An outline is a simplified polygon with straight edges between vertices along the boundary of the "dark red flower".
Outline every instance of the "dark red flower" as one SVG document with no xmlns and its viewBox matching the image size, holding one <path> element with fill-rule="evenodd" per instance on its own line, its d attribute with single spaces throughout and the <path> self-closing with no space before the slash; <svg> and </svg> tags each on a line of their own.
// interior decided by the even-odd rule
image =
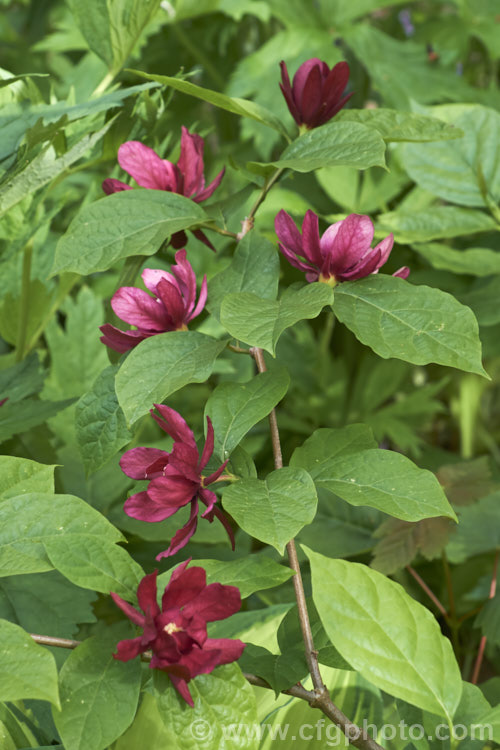
<svg viewBox="0 0 500 750">
<path fill-rule="evenodd" d="M 181 135 L 180 158 L 176 164 L 162 158 L 152 149 L 137 141 L 129 141 L 121 145 L 118 150 L 118 163 L 141 187 L 177 193 L 199 203 L 210 197 L 219 185 L 224 175 L 224 168 L 209 185 L 205 186 L 203 150 L 204 152 L 204 139 L 196 134 L 191 134 L 183 125 Z M 130 185 L 113 178 L 107 178 L 102 184 L 103 190 L 107 194 L 133 189 Z M 185 231 L 174 233 L 171 239 L 172 246 L 177 249 L 183 247 L 187 242 Z M 213 249 L 212 245 L 201 230 L 195 230 L 193 235 Z"/>
<path fill-rule="evenodd" d="M 117 646 L 116 660 L 128 661 L 147 651 L 152 651 L 150 668 L 159 669 L 167 673 L 175 688 L 190 706 L 194 705 L 187 683 L 197 675 L 211 673 L 216 666 L 236 661 L 242 653 L 246 645 L 239 640 L 227 639 L 212 639 L 207 637 L 207 623 L 225 619 L 238 611 L 241 605 L 241 597 L 238 588 L 218 583 L 206 585 L 206 571 L 200 567 L 187 568 L 190 558 L 174 570 L 162 597 L 161 610 L 157 602 L 157 571 L 144 577 L 138 587 L 137 598 L 142 614 L 116 594 L 111 593 L 112 598 L 132 622 L 143 629 L 143 634 L 137 638 L 120 641 Z"/>
<path fill-rule="evenodd" d="M 110 324 L 106 324 L 100 327 L 102 334 L 101 341 L 109 347 L 121 353 L 128 351 L 145 339 L 160 333 L 177 330 L 187 330 L 187 323 L 200 314 L 204 307 L 207 296 L 207 281 L 204 275 L 198 301 L 196 305 L 196 277 L 190 263 L 186 260 L 186 250 L 180 250 L 175 255 L 176 265 L 171 266 L 172 273 L 157 269 L 144 269 L 142 276 L 145 285 L 154 295 L 153 299 L 146 291 L 133 287 L 121 287 L 114 295 L 110 303 L 114 312 L 122 320 L 136 326 L 137 330 L 123 331 Z"/>
<path fill-rule="evenodd" d="M 279 248 L 282 253 L 293 266 L 305 272 L 307 281 L 311 282 L 320 281 L 334 286 L 339 282 L 359 279 L 377 272 L 385 264 L 393 247 L 394 239 L 392 232 L 372 249 L 371 245 L 374 234 L 373 224 L 368 216 L 352 214 L 330 226 L 320 238 L 318 216 L 311 210 L 307 211 L 302 226 L 302 236 L 289 214 L 282 210 L 275 217 L 275 230 L 280 241 Z M 392 275 L 406 279 L 410 272 L 407 267 L 402 267 Z"/>
<path fill-rule="evenodd" d="M 197 529 L 199 500 L 207 507 L 201 516 L 211 522 L 216 516 L 225 527 L 234 550 L 234 535 L 225 514 L 216 506 L 217 496 L 206 487 L 218 479 L 227 465 L 227 460 L 214 472 L 206 477 L 201 474 L 214 450 L 214 433 L 211 421 L 207 416 L 207 436 L 201 457 L 192 431 L 179 413 L 164 405 L 155 405 L 160 417 L 151 410 L 152 417 L 175 440 L 171 453 L 154 448 L 139 447 L 126 452 L 120 460 L 121 469 L 128 476 L 134 479 L 151 480 L 146 491 L 139 492 L 129 497 L 124 506 L 125 513 L 131 517 L 148 522 L 159 522 L 175 514 L 181 508 L 191 504 L 190 520 L 172 537 L 169 548 L 157 556 L 157 560 L 174 554 L 186 545 Z"/>
<path fill-rule="evenodd" d="M 285 61 L 280 62 L 282 81 L 280 87 L 288 106 L 289 110 L 299 127 L 304 126 L 309 129 L 315 128 L 327 122 L 342 109 L 353 93 L 345 95 L 343 93 L 349 78 L 349 65 L 345 62 L 339 62 L 330 70 L 328 65 L 317 58 L 313 58 L 303 63 L 297 71 L 291 84 Z"/>
</svg>

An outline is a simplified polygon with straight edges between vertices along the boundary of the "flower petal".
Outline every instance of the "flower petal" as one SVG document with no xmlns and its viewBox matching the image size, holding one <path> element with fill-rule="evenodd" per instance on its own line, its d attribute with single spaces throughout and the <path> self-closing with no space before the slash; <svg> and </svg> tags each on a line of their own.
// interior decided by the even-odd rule
<svg viewBox="0 0 500 750">
<path fill-rule="evenodd" d="M 212 182 L 197 194 L 198 195 L 193 196 L 193 200 L 197 203 L 201 202 L 209 198 L 213 194 L 220 184 L 224 176 L 225 172 L 225 166 L 217 175 Z"/>
<path fill-rule="evenodd" d="M 340 281 L 355 280 L 365 277 L 377 271 L 380 266 L 380 250 L 370 250 L 360 261 L 347 271 L 339 274 L 338 278 Z"/>
<path fill-rule="evenodd" d="M 330 251 L 329 266 L 334 275 L 337 277 L 342 273 L 349 270 L 364 257 L 369 250 L 373 237 L 374 231 L 372 222 L 368 216 L 355 214 L 350 214 L 342 222 L 330 247 Z"/>
<path fill-rule="evenodd" d="M 102 188 L 106 195 L 109 195 L 114 193 L 133 189 L 131 186 L 117 179 L 111 178 L 106 178 L 102 184 Z"/>
<path fill-rule="evenodd" d="M 158 569 L 153 572 L 143 577 L 138 587 L 137 593 L 137 597 L 139 605 L 145 614 L 151 618 L 156 617 L 160 612 L 157 602 L 157 583 Z"/>
<path fill-rule="evenodd" d="M 145 621 L 145 617 L 140 613 L 130 604 L 114 593 L 110 592 L 111 597 L 115 603 L 126 615 L 133 623 L 141 627 L 144 627 Z"/>
<path fill-rule="evenodd" d="M 194 434 L 180 414 L 170 407 L 163 405 L 153 404 L 160 414 L 159 418 L 151 409 L 151 414 L 163 430 L 167 432 L 175 441 L 182 442 L 195 447 L 196 449 L 196 442 L 194 438 Z"/>
<path fill-rule="evenodd" d="M 299 110 L 302 115 L 301 105 L 304 89 L 310 73 L 313 68 L 317 66 L 319 70 L 322 64 L 320 58 L 311 58 L 300 65 L 293 79 L 292 92 L 294 99 L 297 104 Z"/>
<path fill-rule="evenodd" d="M 189 690 L 188 686 L 185 680 L 177 677 L 173 675 L 169 675 L 171 681 L 174 687 L 183 699 L 187 702 L 190 707 L 194 708 L 194 702 Z"/>
<path fill-rule="evenodd" d="M 279 85 L 285 99 L 290 112 L 296 123 L 299 125 L 301 124 L 300 114 L 293 97 L 291 84 L 287 68 L 285 62 L 281 60 L 280 64 L 282 81 Z"/>
<path fill-rule="evenodd" d="M 122 320 L 141 329 L 149 331 L 163 332 L 169 329 L 169 321 L 164 308 L 162 304 L 155 300 L 146 292 L 135 287 L 121 287 L 113 296 L 111 302 L 111 306 L 116 315 Z"/>
<path fill-rule="evenodd" d="M 174 476 L 161 476 L 152 480 L 148 486 L 147 493 L 151 501 L 156 505 L 170 511 L 166 517 L 173 514 L 180 508 L 188 504 L 196 494 L 199 485 L 183 475 L 177 474 Z"/>
<path fill-rule="evenodd" d="M 226 664 L 238 660 L 241 656 L 246 646 L 247 645 L 238 639 L 215 639 L 207 638 L 204 644 L 204 650 L 217 649 L 220 653 L 218 664 Z"/>
<path fill-rule="evenodd" d="M 143 480 L 151 478 L 151 467 L 158 472 L 158 466 L 162 464 L 162 468 L 167 465 L 169 458 L 169 454 L 165 451 L 155 448 L 141 447 L 137 447 L 126 452 L 121 458 L 119 464 L 123 472 L 132 479 Z"/>
<path fill-rule="evenodd" d="M 171 541 L 168 549 L 156 556 L 156 560 L 158 561 L 164 557 L 167 557 L 175 554 L 186 545 L 195 532 L 197 527 L 198 502 L 193 501 L 189 520 L 182 528 L 177 531 Z"/>
<path fill-rule="evenodd" d="M 161 279 L 157 286 L 157 294 L 162 303 L 163 307 L 166 311 L 171 329 L 176 330 L 184 326 L 185 320 L 187 316 L 185 308 L 185 302 L 181 294 L 177 283 L 166 279 Z"/>
<path fill-rule="evenodd" d="M 146 491 L 142 491 L 131 496 L 124 502 L 124 512 L 130 517 L 147 522 L 157 522 L 162 521 L 176 513 L 178 509 L 177 505 L 173 507 L 168 506 L 164 503 L 159 503 L 155 502 L 151 499 Z"/>
<path fill-rule="evenodd" d="M 183 607 L 201 594 L 206 587 L 206 571 L 201 567 L 193 567 L 185 570 L 168 584 L 162 598 L 162 611 L 175 607 L 179 609 Z"/>
<path fill-rule="evenodd" d="M 298 103 L 303 123 L 312 126 L 316 124 L 315 119 L 321 107 L 322 101 L 322 76 L 320 66 L 316 65 L 310 70 L 303 88 L 301 99 Z"/>
<path fill-rule="evenodd" d="M 312 210 L 308 210 L 305 215 L 302 226 L 302 237 L 303 255 L 313 264 L 320 268 L 323 262 L 323 257 L 320 248 L 319 223 L 319 218 Z"/>
<path fill-rule="evenodd" d="M 110 324 L 105 324 L 99 328 L 104 335 L 100 339 L 101 342 L 115 351 L 122 353 L 128 351 L 147 338 L 151 335 L 145 332 L 132 330 L 126 332 L 121 330 Z"/>
<path fill-rule="evenodd" d="M 148 289 L 157 297 L 156 287 L 160 280 L 165 279 L 175 283 L 175 277 L 170 273 L 162 269 L 144 269 L 141 276 L 146 287 Z"/>
<path fill-rule="evenodd" d="M 177 177 L 174 165 L 158 156 L 154 150 L 137 141 L 128 141 L 120 146 L 118 153 L 118 163 L 141 187 L 176 192 L 177 190 Z"/>
<path fill-rule="evenodd" d="M 397 277 L 404 279 L 407 279 L 410 273 L 410 268 L 405 266 L 403 267 L 402 267 L 392 274 L 392 276 Z"/>
<path fill-rule="evenodd" d="M 124 640 L 117 643 L 117 652 L 113 654 L 113 657 L 118 660 L 125 662 L 130 660 L 145 652 L 148 647 L 143 645 L 141 636 L 137 638 Z"/>
<path fill-rule="evenodd" d="M 203 160 L 204 142 L 203 138 L 196 134 L 192 134 L 182 125 L 181 136 L 181 142 L 180 157 L 177 165 L 183 177 L 183 187 L 182 194 L 187 197 L 191 197 L 195 194 L 203 190 L 205 181 L 204 178 L 204 164 Z"/>
<path fill-rule="evenodd" d="M 304 253 L 302 245 L 302 237 L 295 223 L 290 215 L 282 209 L 275 217 L 275 231 L 280 241 L 287 249 L 295 254 L 295 255 L 304 256 Z"/>
<path fill-rule="evenodd" d="M 374 248 L 375 251 L 379 250 L 381 254 L 380 262 L 378 268 L 382 267 L 388 259 L 393 247 L 394 243 L 394 235 L 391 233 L 379 243 Z"/>
<path fill-rule="evenodd" d="M 212 583 L 204 588 L 195 599 L 186 604 L 183 610 L 183 614 L 188 618 L 197 616 L 206 622 L 211 622 L 224 619 L 239 611 L 241 607 L 241 597 L 239 589 L 235 586 L 224 585 L 219 583 Z"/>
<path fill-rule="evenodd" d="M 213 453 L 214 447 L 214 432 L 213 425 L 211 419 L 207 415 L 206 419 L 207 425 L 207 434 L 204 446 L 200 460 L 197 468 L 200 473 L 205 467 Z"/>
</svg>

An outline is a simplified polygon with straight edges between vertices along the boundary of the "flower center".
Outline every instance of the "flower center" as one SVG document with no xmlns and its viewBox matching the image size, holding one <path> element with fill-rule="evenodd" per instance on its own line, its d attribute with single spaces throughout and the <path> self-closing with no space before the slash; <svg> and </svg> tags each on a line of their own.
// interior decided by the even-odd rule
<svg viewBox="0 0 500 750">
<path fill-rule="evenodd" d="M 319 274 L 318 282 L 327 284 L 333 288 L 334 287 L 338 284 L 338 280 L 333 275 L 331 276 L 324 276 L 323 274 Z"/>
<path fill-rule="evenodd" d="M 173 622 L 171 622 L 164 626 L 163 630 L 169 635 L 171 635 L 178 632 L 182 632 L 183 628 L 178 626 Z"/>
</svg>

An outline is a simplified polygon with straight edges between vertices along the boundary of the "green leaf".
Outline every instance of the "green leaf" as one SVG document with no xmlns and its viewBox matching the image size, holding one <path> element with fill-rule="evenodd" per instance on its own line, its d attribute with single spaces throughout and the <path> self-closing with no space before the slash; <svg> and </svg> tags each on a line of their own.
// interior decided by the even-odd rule
<svg viewBox="0 0 500 750">
<path fill-rule="evenodd" d="M 494 493 L 480 500 L 476 503 L 459 509 L 459 524 L 451 538 L 446 550 L 450 563 L 461 563 L 470 557 L 496 550 L 500 548 L 499 493 Z"/>
<path fill-rule="evenodd" d="M 129 424 L 134 422 L 150 410 L 154 403 L 161 403 L 171 394 L 187 384 L 204 382 L 210 376 L 215 360 L 227 345 L 227 341 L 218 341 L 200 333 L 192 331 L 174 331 L 150 337 L 133 349 L 117 373 L 115 384 L 117 397 Z"/>
<path fill-rule="evenodd" d="M 488 640 L 491 645 L 500 645 L 500 596 L 498 594 L 486 602 L 476 618 L 474 622 L 475 627 L 481 627 L 482 633 Z"/>
<path fill-rule="evenodd" d="M 182 750 L 256 750 L 258 746 L 257 738 L 253 736 L 247 737 L 245 732 L 241 732 L 239 737 L 231 738 L 226 737 L 228 727 L 249 726 L 253 727 L 257 722 L 254 690 L 244 678 L 239 667 L 234 663 L 219 667 L 210 674 L 199 676 L 189 682 L 189 689 L 194 702 L 194 708 L 190 707 L 177 693 L 164 673 L 156 671 L 154 675 L 155 693 L 162 718 L 166 727 L 177 739 L 177 743 Z"/>
<path fill-rule="evenodd" d="M 498 230 L 498 226 L 492 217 L 480 210 L 459 208 L 454 206 L 432 206 L 419 210 L 400 210 L 379 215 L 376 226 L 377 232 L 386 234 L 390 232 L 394 233 L 396 242 L 407 244 L 457 237 L 464 235 Z"/>
<path fill-rule="evenodd" d="M 463 250 L 456 250 L 444 244 L 435 243 L 415 244 L 411 247 L 435 268 L 459 274 L 468 274 L 480 277 L 487 277 L 500 274 L 500 253 L 487 248 L 470 248 Z"/>
<path fill-rule="evenodd" d="M 365 678 L 384 691 L 413 705 L 451 720 L 460 700 L 462 689 L 461 677 L 450 642 L 441 633 L 438 623 L 428 609 L 411 598 L 400 585 L 364 565 L 340 560 L 332 560 L 304 548 L 311 564 L 313 597 L 324 627 L 329 637 L 344 658 Z"/>
<path fill-rule="evenodd" d="M 16 403 L 5 403 L 0 409 L 0 442 L 7 440 L 14 435 L 26 432 L 32 428 L 41 424 L 69 406 L 75 400 L 71 399 L 56 401 L 48 401 L 29 398 Z"/>
<path fill-rule="evenodd" d="M 216 582 L 226 585 L 238 586 L 243 599 L 258 591 L 275 587 L 285 582 L 294 574 L 293 570 L 277 563 L 268 557 L 257 555 L 250 555 L 245 557 L 229 561 L 222 561 L 210 559 L 193 560 L 190 567 L 202 567 L 207 572 L 207 584 Z M 157 581 L 158 591 L 162 591 L 170 579 L 173 569 L 160 575 Z"/>
<path fill-rule="evenodd" d="M 117 398 L 115 390 L 115 376 L 118 366 L 109 366 L 98 376 L 90 391 L 83 395 L 77 404 L 75 417 L 76 435 L 83 461 L 87 474 L 92 474 L 104 465 L 125 445 L 129 442 L 132 436 L 126 425 L 126 420 Z"/>
<path fill-rule="evenodd" d="M 25 197 L 39 189 L 67 170 L 72 164 L 81 158 L 100 141 L 113 124 L 113 120 L 109 120 L 104 126 L 94 133 L 88 133 L 70 148 L 62 156 L 58 156 L 53 146 L 48 146 L 32 159 L 24 169 L 0 187 L 0 217 L 2 216 Z"/>
<path fill-rule="evenodd" d="M 93 203 L 85 205 L 71 223 L 66 233 L 62 236 L 57 245 L 52 275 L 67 271 L 85 275 L 108 269 L 124 258 L 134 255 L 153 255 L 167 238 L 176 232 L 190 228 L 206 220 L 206 214 L 198 204 L 183 196 L 165 191 L 136 189 L 113 194 Z"/>
<path fill-rule="evenodd" d="M 205 409 L 205 414 L 211 418 L 215 433 L 215 452 L 223 461 L 227 458 L 245 435 L 256 423 L 265 418 L 286 394 L 290 381 L 289 375 L 284 367 L 275 367 L 272 371 L 259 374 L 246 383 L 238 383 L 226 382 L 220 383 L 208 399 Z"/>
<path fill-rule="evenodd" d="M 357 281 L 340 284 L 336 289 L 333 308 L 336 315 L 356 336 L 361 342 L 371 347 L 377 354 L 385 359 L 393 357 L 415 364 L 424 365 L 432 362 L 487 376 L 481 364 L 481 346 L 478 333 L 478 324 L 471 310 L 461 304 L 452 296 L 438 289 L 422 286 L 414 286 L 400 278 L 384 275 L 373 275 Z"/>
<path fill-rule="evenodd" d="M 282 554 L 287 543 L 307 524 L 311 523 L 316 513 L 317 497 L 313 481 L 307 472 L 299 468 L 283 468 L 270 473 L 265 480 L 251 479 L 240 480 L 224 490 L 223 497 L 223 505 L 243 530 L 260 541 L 272 545 Z"/>
<path fill-rule="evenodd" d="M 446 141 L 463 137 L 464 133 L 460 129 L 437 118 L 419 114 L 383 108 L 355 110 L 354 109 L 342 110 L 336 117 L 336 122 L 345 123 L 360 123 L 379 132 L 383 139 L 387 142 L 414 141 L 412 142 Z"/>
<path fill-rule="evenodd" d="M 500 307 L 498 303 L 500 288 L 500 278 L 494 275 L 492 278 L 479 281 L 465 293 L 460 295 L 461 302 L 472 309 L 477 319 L 480 326 L 493 326 L 500 322 Z"/>
<path fill-rule="evenodd" d="M 7 397 L 11 403 L 17 402 L 26 397 L 39 392 L 43 386 L 43 375 L 40 368 L 39 361 L 37 353 L 33 352 L 25 359 L 4 370 L 0 371 L 0 393 L 2 398 Z"/>
<path fill-rule="evenodd" d="M 144 576 L 144 572 L 141 567 L 124 548 L 98 538 L 75 534 L 67 538 L 62 536 L 45 539 L 44 546 L 47 554 L 53 566 L 70 581 L 80 587 L 107 594 L 113 592 L 130 601 L 134 601 L 139 583 Z"/>
<path fill-rule="evenodd" d="M 36 644 L 30 636 L 22 628 L 5 620 L 0 620 L 0 637 L 2 644 L 2 662 L 0 672 L 0 701 L 14 701 L 26 699 L 39 699 L 49 701 L 59 707 L 58 680 L 57 670 L 54 657 L 48 650 Z"/>
<path fill-rule="evenodd" d="M 117 641 L 131 633 L 121 625 L 109 628 L 104 635 L 95 636 L 86 640 L 70 653 L 61 670 L 60 677 L 61 711 L 53 710 L 54 720 L 66 750 L 106 750 L 132 723 L 137 707 L 141 684 L 141 664 L 138 658 L 125 663 L 112 658 Z"/>
<path fill-rule="evenodd" d="M 39 493 L 31 493 L 4 500 L 0 505 L 0 576 L 48 571 L 53 568 L 45 552 L 44 542 L 54 537 L 64 536 L 83 535 L 89 538 L 96 536 L 103 541 L 116 542 L 124 540 L 121 533 L 106 520 L 103 516 L 82 500 L 69 495 L 58 495 Z"/>
<path fill-rule="evenodd" d="M 279 273 L 279 257 L 274 245 L 255 231 L 246 234 L 238 244 L 231 262 L 228 267 L 213 277 L 208 283 L 208 298 L 207 309 L 219 320 L 221 303 L 229 290 L 233 293 L 238 292 L 249 292 L 265 299 L 276 299 L 278 289 Z"/>
<path fill-rule="evenodd" d="M 258 676 L 265 680 L 274 690 L 277 698 L 281 691 L 285 690 L 305 678 L 308 674 L 308 669 L 303 652 L 303 643 L 302 650 L 297 649 L 279 654 L 274 654 L 264 647 L 254 645 L 250 643 L 246 647 L 239 661 L 240 666 L 244 671 Z"/>
<path fill-rule="evenodd" d="M 444 120 L 453 123 L 464 132 L 464 137 L 458 141 L 437 143 L 426 145 L 408 144 L 401 148 L 401 156 L 403 165 L 414 182 L 424 189 L 445 200 L 465 206 L 488 206 L 488 198 L 498 204 L 500 200 L 500 114 L 492 109 L 478 105 L 470 105 L 465 108 L 460 104 L 433 108 L 433 112 Z"/>
<path fill-rule="evenodd" d="M 163 722 L 157 702 L 151 693 L 143 692 L 141 702 L 135 718 L 129 730 L 121 737 L 117 741 L 114 750 L 135 750 L 143 744 L 145 736 L 147 737 L 149 748 L 152 750 L 167 748 L 170 750 L 182 750 L 177 743 L 177 739 L 174 733 L 169 731 Z"/>
<path fill-rule="evenodd" d="M 286 289 L 279 301 L 262 299 L 253 294 L 247 293 L 230 294 L 225 297 L 221 306 L 221 322 L 231 335 L 235 338 L 252 346 L 259 346 L 274 355 L 277 342 L 284 330 L 302 319 L 315 318 L 327 304 L 331 304 L 333 295 L 331 287 L 325 284 L 315 283 L 303 287 L 298 290 L 291 288 Z"/>
<path fill-rule="evenodd" d="M 6 577 L 0 579 L 0 617 L 19 625 L 28 632 L 47 633 L 54 637 L 73 638 L 77 633 L 81 624 L 97 622 L 91 603 L 98 597 L 95 593 L 76 588 L 57 571 L 53 570 L 44 573 Z"/>
<path fill-rule="evenodd" d="M 31 460 L 12 456 L 0 456 L 0 500 L 6 499 L 27 493 L 38 491 L 48 493 L 54 493 L 54 474 L 55 466 L 41 464 Z"/>
<path fill-rule="evenodd" d="M 480 724 L 486 729 L 486 733 L 483 738 L 490 741 L 493 740 L 497 743 L 500 743 L 500 705 L 498 705 L 480 717 L 480 722 L 475 716 L 475 723 Z M 491 727 L 491 732 L 489 732 L 489 727 Z"/>
<path fill-rule="evenodd" d="M 199 86 L 188 81 L 168 76 L 148 74 L 134 69 L 132 72 L 142 77 L 171 87 L 178 91 L 210 103 L 217 107 L 243 117 L 250 118 L 279 132 L 283 136 L 287 137 L 287 132 L 279 118 L 262 106 L 246 99 L 236 98 Z"/>
<path fill-rule="evenodd" d="M 353 167 L 357 169 L 367 169 L 373 166 L 385 167 L 385 143 L 378 131 L 355 122 L 344 123 L 335 121 L 308 131 L 290 144 L 283 152 L 278 160 L 270 162 L 279 168 L 289 168 L 299 172 L 308 172 L 323 167 L 346 166 Z"/>
<path fill-rule="evenodd" d="M 69 4 L 76 23 L 86 40 L 91 50 L 101 58 L 108 66 L 111 73 L 117 73 L 129 56 L 145 27 L 152 19 L 160 7 L 160 0 L 115 0 L 111 2 L 104 0 L 89 0 L 84 6 L 76 0 L 69 0 Z"/>
<path fill-rule="evenodd" d="M 309 472 L 317 488 L 325 489 L 353 505 L 371 507 L 406 521 L 417 521 L 424 518 L 446 516 L 456 520 L 456 516 L 435 476 L 429 471 L 418 468 L 411 460 L 397 452 L 375 448 L 361 449 L 356 450 L 354 441 L 370 440 L 368 429 L 364 430 L 364 425 L 353 425 L 347 428 L 333 429 L 319 429 L 299 448 L 295 450 L 290 462 L 291 466 L 304 468 Z"/>
</svg>

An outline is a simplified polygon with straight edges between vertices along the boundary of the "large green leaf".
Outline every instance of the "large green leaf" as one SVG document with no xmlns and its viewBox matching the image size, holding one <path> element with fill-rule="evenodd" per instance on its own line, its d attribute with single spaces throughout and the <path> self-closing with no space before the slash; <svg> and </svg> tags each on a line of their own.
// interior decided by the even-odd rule
<svg viewBox="0 0 500 750">
<path fill-rule="evenodd" d="M 0 371 L 0 393 L 2 398 L 8 397 L 11 403 L 19 401 L 24 398 L 34 394 L 40 392 L 43 386 L 43 374 L 41 370 L 37 353 L 33 352 L 26 359 Z"/>
<path fill-rule="evenodd" d="M 154 403 L 161 403 L 172 393 L 189 383 L 205 382 L 210 375 L 216 358 L 226 346 L 227 341 L 218 341 L 200 333 L 192 331 L 174 331 L 151 337 L 142 342 L 132 350 L 117 374 L 115 384 L 118 401 L 130 425 L 150 410 Z"/>
<path fill-rule="evenodd" d="M 176 90 L 207 102 L 215 106 L 240 116 L 252 119 L 277 131 L 287 137 L 287 132 L 279 118 L 262 106 L 249 100 L 227 96 L 219 92 L 204 88 L 188 81 L 173 77 L 146 73 L 135 70 L 133 72 L 149 80 L 172 87 Z"/>
<path fill-rule="evenodd" d="M 454 206 L 432 206 L 417 210 L 403 209 L 378 215 L 376 228 L 379 233 L 386 233 L 393 232 L 397 242 L 401 243 L 428 242 L 433 240 L 451 238 L 474 233 L 496 231 L 498 227 L 494 219 L 483 211 L 475 209 L 467 209 Z"/>
<path fill-rule="evenodd" d="M 345 428 L 335 429 L 319 429 L 298 448 L 294 452 L 289 465 L 306 469 L 314 480 L 317 489 L 325 489 L 355 506 L 368 506 L 407 521 L 413 521 L 436 516 L 447 516 L 456 520 L 455 514 L 434 474 L 429 471 L 418 468 L 411 460 L 397 452 L 370 447 L 361 447 L 363 442 L 374 442 L 371 431 L 363 425 L 353 425 Z"/>
<path fill-rule="evenodd" d="M 316 283 L 305 286 L 298 290 L 291 288 L 286 289 L 279 301 L 264 299 L 249 293 L 228 294 L 224 299 L 221 306 L 221 322 L 231 335 L 235 338 L 250 345 L 260 347 L 274 355 L 277 342 L 283 331 L 300 320 L 314 318 L 320 313 L 324 306 L 332 303 L 332 288 L 326 284 Z"/>
<path fill-rule="evenodd" d="M 2 644 L 2 659 L 0 669 L 0 701 L 16 701 L 29 698 L 49 701 L 59 707 L 58 680 L 57 670 L 54 657 L 49 651 L 35 643 L 28 633 L 18 626 L 5 620 L 0 620 L 0 637 Z"/>
<path fill-rule="evenodd" d="M 75 534 L 90 537 L 98 537 L 101 541 L 116 542 L 124 540 L 121 533 L 106 520 L 103 516 L 81 499 L 68 495 L 57 495 L 41 493 L 29 493 L 4 500 L 0 505 L 0 576 L 47 571 L 53 568 L 45 551 L 44 542 L 59 536 L 69 538 Z"/>
<path fill-rule="evenodd" d="M 55 466 L 41 464 L 31 460 L 13 456 L 0 456 L 0 501 L 15 496 L 37 491 L 49 493 L 54 493 L 54 474 Z"/>
<path fill-rule="evenodd" d="M 251 479 L 240 480 L 225 489 L 223 496 L 223 505 L 242 529 L 252 536 L 265 543 L 270 544 L 283 554 L 285 546 L 305 525 L 311 523 L 316 513 L 317 497 L 313 481 L 307 472 L 300 468 L 283 468 L 270 473 L 265 480 Z"/>
<path fill-rule="evenodd" d="M 487 248 L 470 248 L 463 250 L 458 250 L 441 243 L 430 243 L 428 244 L 415 244 L 411 247 L 435 268 L 461 274 L 468 274 L 479 277 L 486 277 L 500 274 L 500 252 Z"/>
<path fill-rule="evenodd" d="M 70 271 L 84 275 L 106 270 L 122 259 L 134 255 L 152 255 L 157 251 L 162 242 L 175 232 L 187 229 L 206 220 L 206 214 L 198 204 L 183 196 L 165 191 L 136 189 L 113 194 L 91 204 L 87 204 L 73 220 L 57 245 L 52 274 Z"/>
<path fill-rule="evenodd" d="M 90 0 L 84 4 L 74 0 L 68 0 L 76 23 L 86 40 L 91 50 L 97 54 L 108 66 L 112 74 L 117 73 L 121 68 L 133 49 L 146 25 L 150 22 L 160 7 L 160 0 L 94 0 Z"/>
<path fill-rule="evenodd" d="M 486 375 L 481 363 L 481 344 L 479 339 L 477 322 L 471 310 L 461 304 L 452 296 L 438 289 L 425 286 L 414 286 L 402 279 L 385 275 L 373 275 L 357 281 L 340 284 L 336 289 L 333 308 L 336 315 L 356 336 L 361 342 L 369 346 L 380 356 L 387 359 L 393 357 L 415 364 L 427 364 L 432 362 L 479 374 Z"/>
<path fill-rule="evenodd" d="M 177 739 L 178 746 L 184 750 L 257 750 L 258 740 L 252 731 L 248 734 L 238 729 L 249 727 L 253 728 L 257 722 L 254 691 L 244 678 L 237 664 L 229 664 L 218 668 L 210 674 L 201 675 L 190 681 L 189 688 L 195 706 L 191 707 L 176 693 L 166 674 L 156 671 L 154 676 L 155 692 L 160 712 L 166 727 Z M 234 734 L 230 731 L 232 727 L 236 728 Z"/>
<path fill-rule="evenodd" d="M 245 435 L 255 424 L 268 415 L 287 392 L 290 379 L 286 369 L 282 367 L 275 367 L 272 371 L 259 374 L 247 383 L 239 383 L 227 382 L 220 383 L 210 396 L 205 408 L 205 414 L 211 418 L 215 433 L 215 452 L 223 461 L 227 458 Z"/>
<path fill-rule="evenodd" d="M 219 319 L 222 300 L 228 293 L 243 292 L 249 292 L 257 295 L 262 298 L 275 300 L 277 295 L 279 275 L 279 255 L 274 245 L 255 231 L 246 234 L 237 246 L 230 265 L 211 279 L 208 283 L 208 300 L 207 307 L 214 316 Z"/>
<path fill-rule="evenodd" d="M 141 664 L 138 658 L 125 663 L 114 659 L 113 652 L 119 640 L 131 636 L 130 628 L 121 624 L 107 629 L 106 633 L 87 639 L 72 652 L 63 665 L 60 675 L 61 711 L 53 710 L 55 724 L 67 750 L 104 750 L 128 728 L 134 717 L 137 707 L 141 684 Z"/>
<path fill-rule="evenodd" d="M 126 444 L 131 440 L 131 434 L 127 427 L 125 417 L 117 399 L 115 388 L 115 375 L 118 369 L 116 366 L 109 366 L 98 376 L 90 391 L 83 395 L 77 404 L 75 418 L 76 435 L 86 472 L 90 474 L 98 470 Z"/>
<path fill-rule="evenodd" d="M 324 627 L 331 641 L 343 656 L 361 675 L 386 692 L 413 705 L 451 720 L 460 700 L 462 689 L 461 675 L 450 643 L 442 634 L 438 624 L 430 611 L 410 597 L 400 585 L 362 564 L 330 559 L 304 548 L 311 563 L 313 598 Z"/>
<path fill-rule="evenodd" d="M 249 556 L 228 561 L 222 561 L 210 559 L 194 560 L 189 567 L 202 567 L 207 572 L 207 584 L 216 582 L 226 585 L 238 586 L 243 599 L 255 592 L 280 585 L 289 579 L 294 573 L 291 569 L 277 563 L 273 560 L 263 555 L 247 555 Z M 157 578 L 158 591 L 162 591 L 170 579 L 172 569 Z"/>
<path fill-rule="evenodd" d="M 336 122 L 345 123 L 360 123 L 370 128 L 377 130 L 386 142 L 412 141 L 414 142 L 445 141 L 453 139 L 462 138 L 464 134 L 460 129 L 437 118 L 419 114 L 383 108 L 363 109 L 359 110 L 353 109 L 342 110 L 336 117 Z"/>
<path fill-rule="evenodd" d="M 46 539 L 44 543 L 45 550 L 53 566 L 74 584 L 80 587 L 107 594 L 113 592 L 130 601 L 135 601 L 137 588 L 144 575 L 142 568 L 130 555 L 124 548 L 96 537 L 75 534 L 68 537 L 60 536 Z"/>
<path fill-rule="evenodd" d="M 401 148 L 402 162 L 409 175 L 418 185 L 444 200 L 467 206 L 488 206 L 488 198 L 498 204 L 500 200 L 500 114 L 494 110 L 478 105 L 464 106 L 460 104 L 433 108 L 433 112 L 447 122 L 453 123 L 464 132 L 464 136 L 461 140 L 422 145 L 408 144 Z"/>
<path fill-rule="evenodd" d="M 299 172 L 308 172 L 323 167 L 346 166 L 362 169 L 367 169 L 373 166 L 385 167 L 385 143 L 380 133 L 376 130 L 356 122 L 344 123 L 335 121 L 311 130 L 302 135 L 290 144 L 283 152 L 278 160 L 271 162 L 278 168 L 289 168 Z"/>
</svg>

